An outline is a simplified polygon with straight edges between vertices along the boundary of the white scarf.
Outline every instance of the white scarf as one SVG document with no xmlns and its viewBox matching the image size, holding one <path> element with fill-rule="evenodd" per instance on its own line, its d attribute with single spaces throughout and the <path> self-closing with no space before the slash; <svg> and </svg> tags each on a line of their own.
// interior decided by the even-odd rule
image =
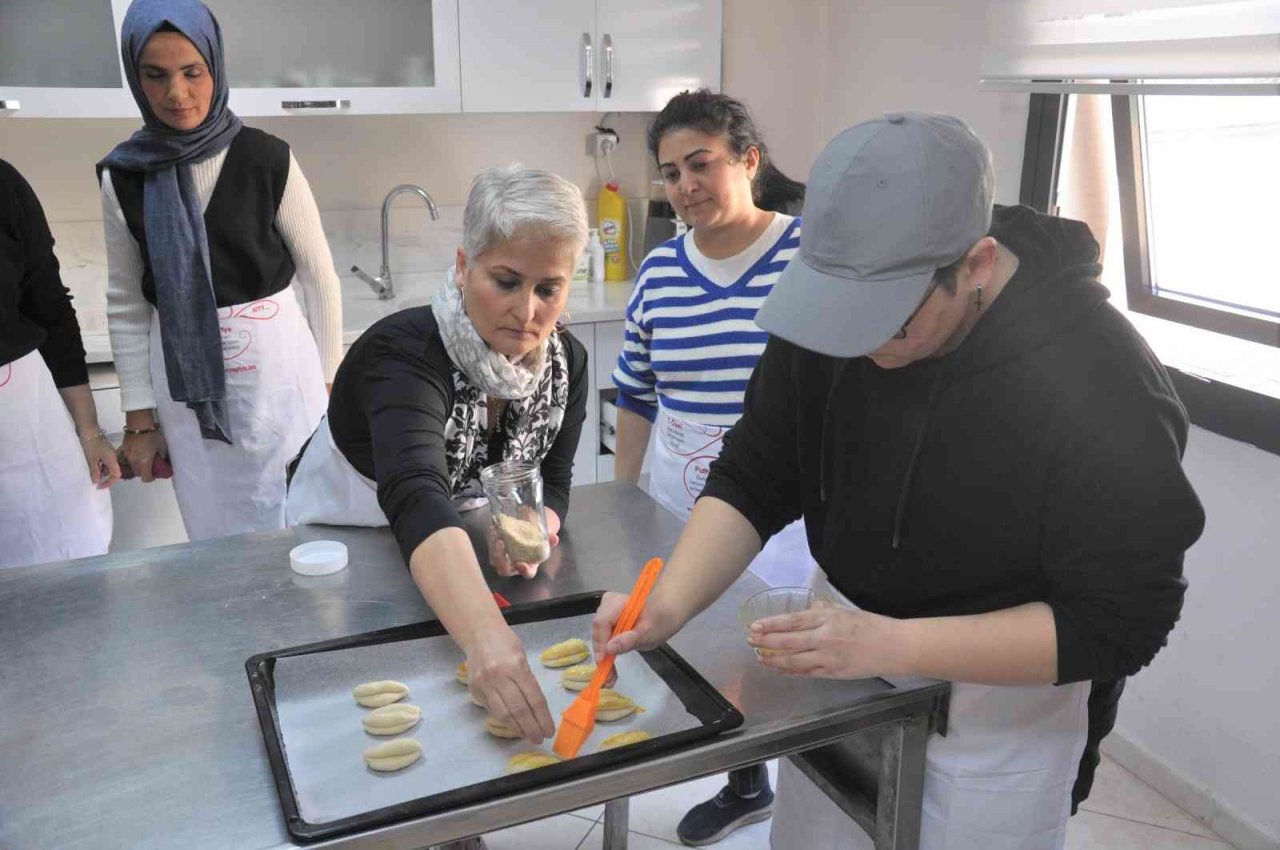
<svg viewBox="0 0 1280 850">
<path fill-rule="evenodd" d="M 491 397 L 508 400 L 528 398 L 538 386 L 546 365 L 546 345 L 540 345 L 518 362 L 514 362 L 488 346 L 466 314 L 460 290 L 455 283 L 455 269 L 450 267 L 446 279 L 432 299 L 432 307 L 443 343 L 450 358 L 470 382 Z"/>
</svg>

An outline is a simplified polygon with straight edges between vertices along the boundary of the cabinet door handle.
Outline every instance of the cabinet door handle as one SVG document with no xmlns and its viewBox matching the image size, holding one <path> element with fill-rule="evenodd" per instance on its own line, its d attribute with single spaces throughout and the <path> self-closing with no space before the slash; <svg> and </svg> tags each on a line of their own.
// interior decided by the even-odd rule
<svg viewBox="0 0 1280 850">
<path fill-rule="evenodd" d="M 16 111 L 20 110 L 21 106 L 20 101 L 14 100 L 0 100 L 0 110 Z"/>
<path fill-rule="evenodd" d="M 610 34 L 605 34 L 602 41 L 605 59 L 605 83 L 604 98 L 610 98 L 613 86 L 613 65 L 614 49 L 612 39 Z"/>
<path fill-rule="evenodd" d="M 347 99 L 334 99 L 332 100 L 289 100 L 281 102 L 281 108 L 292 110 L 329 110 L 350 108 L 352 102 Z"/>
<path fill-rule="evenodd" d="M 582 48 L 584 71 L 584 78 L 585 82 L 583 92 L 583 97 L 587 98 L 591 96 L 593 87 L 593 77 L 594 65 L 592 56 L 593 48 L 590 33 L 584 32 L 582 36 Z"/>
</svg>

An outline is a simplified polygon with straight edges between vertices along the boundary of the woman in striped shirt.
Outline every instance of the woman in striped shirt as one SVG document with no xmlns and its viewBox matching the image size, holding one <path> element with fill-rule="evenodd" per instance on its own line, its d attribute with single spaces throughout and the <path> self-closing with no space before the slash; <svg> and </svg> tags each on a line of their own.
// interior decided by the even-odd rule
<svg viewBox="0 0 1280 850">
<path fill-rule="evenodd" d="M 756 313 L 799 244 L 801 220 L 782 211 L 797 211 L 805 187 L 785 176 L 769 160 L 767 149 L 743 103 L 726 96 L 701 90 L 679 94 L 666 105 L 649 130 L 648 145 L 660 168 L 669 202 L 691 230 L 655 248 L 642 263 L 625 318 L 625 343 L 612 378 L 619 390 L 616 477 L 637 483 L 653 427 L 657 427 L 649 484 L 649 494 L 681 517 L 688 517 L 726 433 L 741 415 L 747 383 L 768 338 L 755 322 Z M 685 844 L 710 844 L 740 826 L 770 817 L 773 797 L 764 764 L 731 771 L 728 784 L 715 799 L 692 808 L 676 831 Z M 813 567 L 801 523 L 775 536 L 751 568 L 769 584 L 805 584 Z"/>
</svg>

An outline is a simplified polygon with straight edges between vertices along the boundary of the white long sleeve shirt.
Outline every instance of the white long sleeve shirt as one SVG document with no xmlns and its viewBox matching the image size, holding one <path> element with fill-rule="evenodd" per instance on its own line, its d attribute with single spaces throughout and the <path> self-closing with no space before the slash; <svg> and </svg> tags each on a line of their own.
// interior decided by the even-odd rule
<svg viewBox="0 0 1280 850">
<path fill-rule="evenodd" d="M 141 251 L 128 226 L 112 183 L 110 169 L 104 169 L 101 184 L 103 218 L 108 262 L 107 313 L 109 335 L 115 366 L 120 381 L 122 409 L 126 412 L 156 407 L 149 362 L 150 339 L 153 305 L 145 299 L 140 285 L 144 268 Z M 296 267 L 294 287 L 318 347 L 326 379 L 331 382 L 342 355 L 342 309 L 340 284 L 310 186 L 290 151 L 289 171 L 275 222 Z M 191 172 L 203 209 L 207 209 L 227 154 L 227 148 L 210 158 L 191 164 Z"/>
</svg>

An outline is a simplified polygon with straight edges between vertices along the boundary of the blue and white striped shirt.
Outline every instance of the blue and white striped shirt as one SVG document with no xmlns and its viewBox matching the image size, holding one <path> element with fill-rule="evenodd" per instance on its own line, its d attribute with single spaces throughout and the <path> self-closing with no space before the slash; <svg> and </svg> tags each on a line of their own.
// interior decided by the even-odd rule
<svg viewBox="0 0 1280 850">
<path fill-rule="evenodd" d="M 625 342 L 612 378 L 619 391 L 618 406 L 655 420 L 659 402 L 675 416 L 708 425 L 732 426 L 741 416 L 747 383 L 769 337 L 755 322 L 756 314 L 800 244 L 800 219 L 795 219 L 756 263 L 731 285 L 721 286 L 707 279 L 690 260 L 685 245 L 692 231 L 668 241 L 652 250 L 641 266 L 625 318 Z"/>
</svg>

